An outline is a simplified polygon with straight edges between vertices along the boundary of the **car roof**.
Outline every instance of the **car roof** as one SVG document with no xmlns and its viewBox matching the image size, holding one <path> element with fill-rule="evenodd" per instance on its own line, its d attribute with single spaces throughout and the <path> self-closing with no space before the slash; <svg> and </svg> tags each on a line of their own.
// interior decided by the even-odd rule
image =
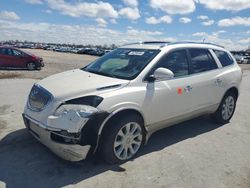
<svg viewBox="0 0 250 188">
<path fill-rule="evenodd" d="M 193 48 L 191 47 L 198 48 L 211 48 L 216 49 L 225 50 L 224 47 L 216 44 L 211 43 L 193 42 L 174 42 L 156 41 L 147 41 L 145 42 L 141 42 L 129 44 L 122 46 L 119 48 L 124 48 L 141 49 L 157 49 L 172 48 L 176 48 L 176 47 L 180 48 L 184 47 Z"/>
<path fill-rule="evenodd" d="M 12 46 L 2 45 L 4 46 L 0 46 L 0 48 L 8 48 L 18 50 L 18 49 Z"/>
</svg>

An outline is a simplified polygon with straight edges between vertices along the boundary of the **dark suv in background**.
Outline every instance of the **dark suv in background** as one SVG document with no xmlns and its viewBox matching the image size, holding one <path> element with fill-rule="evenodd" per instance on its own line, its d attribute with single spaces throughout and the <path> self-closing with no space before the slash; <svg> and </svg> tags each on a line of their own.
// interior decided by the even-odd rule
<svg viewBox="0 0 250 188">
<path fill-rule="evenodd" d="M 0 67 L 3 68 L 16 68 L 32 70 L 39 70 L 44 66 L 43 59 L 28 52 L 25 52 L 15 48 L 7 46 L 0 46 Z"/>
</svg>

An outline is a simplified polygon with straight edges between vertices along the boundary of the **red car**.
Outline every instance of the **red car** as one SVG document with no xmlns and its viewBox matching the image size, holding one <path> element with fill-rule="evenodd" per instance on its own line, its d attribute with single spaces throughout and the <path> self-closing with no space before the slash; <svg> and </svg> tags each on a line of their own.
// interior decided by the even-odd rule
<svg viewBox="0 0 250 188">
<path fill-rule="evenodd" d="M 39 70 L 44 66 L 43 59 L 32 54 L 27 52 L 25 52 L 15 48 L 7 46 L 0 46 L 0 67 L 3 68 L 16 68 L 32 70 Z"/>
</svg>

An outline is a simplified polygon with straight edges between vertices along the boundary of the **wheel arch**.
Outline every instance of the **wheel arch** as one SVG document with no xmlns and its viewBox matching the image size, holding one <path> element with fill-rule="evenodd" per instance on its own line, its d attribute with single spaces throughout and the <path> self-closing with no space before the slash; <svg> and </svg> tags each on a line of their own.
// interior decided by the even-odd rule
<svg viewBox="0 0 250 188">
<path fill-rule="evenodd" d="M 36 70 L 38 66 L 36 62 L 31 60 L 27 61 L 25 64 L 26 68 L 28 68 L 28 64 L 31 63 L 33 63 L 35 65 L 35 69 L 33 70 Z"/>
<path fill-rule="evenodd" d="M 97 143 L 95 148 L 94 151 L 95 154 L 99 146 L 99 142 L 103 131 L 104 129 L 109 123 L 110 122 L 124 115 L 133 114 L 134 114 L 138 115 L 141 119 L 143 123 L 143 127 L 145 132 L 145 136 L 146 138 L 147 130 L 145 126 L 145 119 L 143 115 L 138 109 L 132 108 L 123 108 L 116 110 L 109 115 L 103 122 L 98 131 Z"/>
<path fill-rule="evenodd" d="M 239 95 L 239 92 L 237 87 L 233 86 L 234 87 L 229 88 L 225 93 L 223 97 L 228 93 L 231 92 L 235 94 L 236 98 L 236 101 Z"/>
</svg>

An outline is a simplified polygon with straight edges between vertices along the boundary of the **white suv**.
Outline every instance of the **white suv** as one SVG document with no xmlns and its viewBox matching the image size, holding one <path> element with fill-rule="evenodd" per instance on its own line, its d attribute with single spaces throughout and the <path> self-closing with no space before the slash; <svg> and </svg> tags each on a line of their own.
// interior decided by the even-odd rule
<svg viewBox="0 0 250 188">
<path fill-rule="evenodd" d="M 66 160 L 75 161 L 85 159 L 88 153 L 99 153 L 108 163 L 118 163 L 131 159 L 138 151 L 142 145 L 146 143 L 153 132 L 172 125 L 204 114 L 210 114 L 218 123 L 227 123 L 233 115 L 239 93 L 239 87 L 242 77 L 242 72 L 230 52 L 217 45 L 201 43 L 179 43 L 145 42 L 121 47 L 100 58 L 83 68 L 69 71 L 51 76 L 36 83 L 31 90 L 23 115 L 25 124 L 31 134 L 48 147 L 55 153 Z"/>
</svg>

